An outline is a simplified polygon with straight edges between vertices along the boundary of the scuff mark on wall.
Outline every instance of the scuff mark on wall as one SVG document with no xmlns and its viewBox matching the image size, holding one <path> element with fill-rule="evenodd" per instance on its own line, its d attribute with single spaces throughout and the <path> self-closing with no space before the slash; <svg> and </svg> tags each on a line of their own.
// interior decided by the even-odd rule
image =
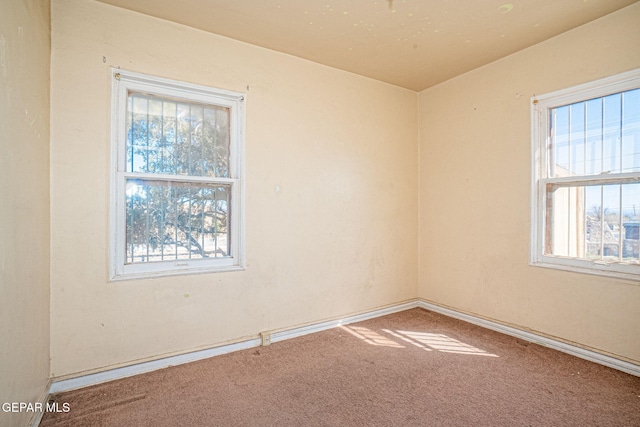
<svg viewBox="0 0 640 427">
<path fill-rule="evenodd" d="M 6 40 L 3 35 L 0 35 L 0 68 L 2 71 L 2 76 L 6 78 L 8 73 L 7 71 L 6 56 Z"/>
<path fill-rule="evenodd" d="M 32 127 L 33 127 L 35 123 L 40 121 L 43 113 L 42 109 L 38 114 L 34 115 L 32 119 L 29 122 L 29 126 Z"/>
<path fill-rule="evenodd" d="M 384 265 L 384 255 L 381 249 L 379 248 L 374 250 L 369 259 L 369 263 L 367 271 L 367 277 L 364 285 L 365 289 L 371 289 L 375 285 L 376 281 L 376 275 Z"/>
</svg>

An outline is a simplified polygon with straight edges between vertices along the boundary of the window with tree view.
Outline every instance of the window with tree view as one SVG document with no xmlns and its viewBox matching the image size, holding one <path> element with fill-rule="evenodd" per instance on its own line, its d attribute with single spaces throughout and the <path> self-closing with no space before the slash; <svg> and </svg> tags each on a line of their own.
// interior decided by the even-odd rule
<svg viewBox="0 0 640 427">
<path fill-rule="evenodd" d="M 536 264 L 585 272 L 631 278 L 640 278 L 640 77 L 637 71 L 536 98 L 533 102 L 534 160 L 534 197 L 532 262 Z"/>
<path fill-rule="evenodd" d="M 243 108 L 244 95 L 137 74 L 114 70 L 114 118 L 115 180 L 113 260 L 112 278 L 224 270 L 242 267 L 241 212 L 242 208 L 241 155 Z"/>
</svg>

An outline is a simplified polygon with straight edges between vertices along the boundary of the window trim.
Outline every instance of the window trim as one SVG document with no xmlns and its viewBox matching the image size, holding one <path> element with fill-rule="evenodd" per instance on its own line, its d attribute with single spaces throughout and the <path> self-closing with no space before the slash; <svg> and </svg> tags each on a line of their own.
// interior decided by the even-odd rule
<svg viewBox="0 0 640 427">
<path fill-rule="evenodd" d="M 245 215 L 244 211 L 245 199 L 245 142 L 246 94 L 200 85 L 172 80 L 111 67 L 111 153 L 109 257 L 109 281 L 141 279 L 168 276 L 245 270 Z M 230 236 L 232 243 L 230 257 L 211 259 L 181 260 L 126 264 L 125 231 L 126 227 L 125 210 L 125 179 L 141 175 L 148 179 L 149 175 L 125 171 L 127 95 L 132 91 L 146 93 L 188 101 L 228 107 L 230 111 L 230 129 L 229 178 L 213 178 L 217 182 L 232 185 L 229 221 L 231 225 Z M 178 178 L 172 175 L 153 174 L 153 179 L 192 182 L 203 181 L 199 176 Z"/>
<path fill-rule="evenodd" d="M 529 264 L 534 266 L 640 281 L 640 266 L 602 261 L 594 261 L 567 257 L 544 255 L 544 245 L 546 196 L 545 185 L 550 181 L 568 183 L 589 181 L 595 183 L 599 181 L 628 180 L 636 182 L 640 173 L 625 173 L 613 174 L 609 179 L 603 175 L 595 175 L 586 179 L 577 180 L 572 177 L 558 177 L 551 179 L 546 176 L 549 118 L 549 110 L 558 107 L 574 103 L 607 96 L 612 94 L 640 88 L 640 68 L 630 71 L 531 98 L 531 214 L 530 256 Z"/>
</svg>

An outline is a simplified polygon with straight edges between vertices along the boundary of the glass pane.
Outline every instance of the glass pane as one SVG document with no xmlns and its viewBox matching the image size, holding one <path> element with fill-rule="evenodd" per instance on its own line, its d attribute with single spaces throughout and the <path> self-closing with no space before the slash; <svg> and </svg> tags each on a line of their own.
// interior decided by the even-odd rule
<svg viewBox="0 0 640 427">
<path fill-rule="evenodd" d="M 639 258 L 638 248 L 640 216 L 640 184 L 627 184 L 556 187 L 550 183 L 547 187 L 548 195 L 548 204 L 546 213 L 545 254 L 585 259 L 637 263 Z"/>
<path fill-rule="evenodd" d="M 586 101 L 586 174 L 590 175 L 595 174 L 600 174 L 603 169 L 603 149 L 602 134 L 603 130 L 602 119 L 602 106 L 603 104 L 601 99 Z"/>
<path fill-rule="evenodd" d="M 127 172 L 133 172 L 188 175 L 192 176 L 229 177 L 230 113 L 229 108 L 218 106 L 189 103 L 142 94 L 130 93 L 128 99 L 126 130 L 127 134 L 126 158 Z"/>
<path fill-rule="evenodd" d="M 603 233 L 602 235 L 603 249 L 602 255 L 603 259 L 609 259 L 614 260 L 619 257 L 620 231 L 620 185 L 607 185 L 602 187 L 603 197 L 602 209 L 601 213 L 603 220 Z"/>
<path fill-rule="evenodd" d="M 620 160 L 620 130 L 621 106 L 620 102 L 621 98 L 620 94 L 616 94 L 604 98 L 603 115 L 603 133 L 604 155 L 604 171 L 616 172 L 620 172 L 621 165 Z"/>
<path fill-rule="evenodd" d="M 169 260 L 214 258 L 230 256 L 229 223 L 230 185 L 219 185 L 150 181 L 129 179 L 126 184 L 126 263 L 133 263 Z"/>
<path fill-rule="evenodd" d="M 570 171 L 571 175 L 585 175 L 585 151 L 586 147 L 585 142 L 585 103 L 577 103 L 570 106 L 570 162 L 571 160 Z"/>
<path fill-rule="evenodd" d="M 640 89 L 634 90 L 559 107 L 550 110 L 550 124 L 549 177 L 557 177 L 592 175 L 606 173 L 624 173 L 640 171 Z"/>
<path fill-rule="evenodd" d="M 621 132 L 622 136 L 622 172 L 635 172 L 640 171 L 640 89 L 623 93 L 622 106 L 622 128 Z"/>
<path fill-rule="evenodd" d="M 548 237 L 546 243 L 546 254 L 561 256 L 569 256 L 569 233 L 568 228 L 571 221 L 568 208 L 569 204 L 569 188 L 558 188 L 550 192 L 549 208 L 547 211 L 547 218 L 546 222 L 548 230 Z"/>
<path fill-rule="evenodd" d="M 554 160 L 551 164 L 551 177 L 557 177 L 568 176 L 569 172 L 569 107 L 560 107 L 553 110 L 551 114 L 551 129 L 552 143 L 554 148 L 552 157 Z"/>
<path fill-rule="evenodd" d="M 601 237 L 601 231 L 603 226 L 601 210 L 602 202 L 602 186 L 592 186 L 588 187 L 583 187 L 585 192 L 585 235 L 585 258 L 590 259 L 601 259 L 602 252 Z"/>
<path fill-rule="evenodd" d="M 639 250 L 640 198 L 640 184 L 631 184 L 622 186 L 622 206 L 623 220 L 622 225 L 623 241 L 622 256 L 624 261 L 637 261 L 640 256 Z"/>
</svg>

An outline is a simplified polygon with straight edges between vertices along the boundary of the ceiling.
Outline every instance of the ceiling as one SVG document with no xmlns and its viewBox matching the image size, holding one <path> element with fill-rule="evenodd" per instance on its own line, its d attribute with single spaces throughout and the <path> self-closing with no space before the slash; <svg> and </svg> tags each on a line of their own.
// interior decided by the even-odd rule
<svg viewBox="0 0 640 427">
<path fill-rule="evenodd" d="M 98 0 L 103 2 L 292 55 L 417 91 L 422 90 L 632 4 L 640 0 Z"/>
</svg>

